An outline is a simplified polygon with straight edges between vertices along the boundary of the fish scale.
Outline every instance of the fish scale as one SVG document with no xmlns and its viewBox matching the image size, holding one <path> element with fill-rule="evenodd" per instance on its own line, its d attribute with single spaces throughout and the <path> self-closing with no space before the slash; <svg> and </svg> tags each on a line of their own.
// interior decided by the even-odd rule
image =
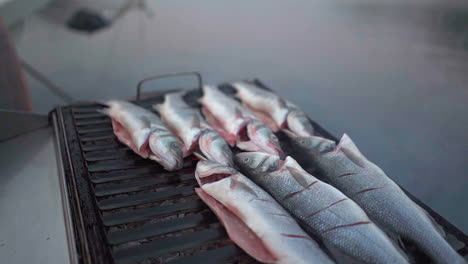
<svg viewBox="0 0 468 264">
<path fill-rule="evenodd" d="M 408 263 L 406 257 L 399 251 L 388 237 L 373 223 L 359 206 L 345 195 L 332 186 L 321 181 L 304 171 L 294 159 L 288 156 L 284 162 L 280 162 L 278 157 L 261 153 L 240 153 L 235 158 L 236 162 L 241 168 L 242 172 L 246 173 L 251 179 L 270 194 L 285 208 L 300 221 L 309 233 L 319 237 L 339 262 L 345 263 L 351 259 L 363 263 Z"/>
<path fill-rule="evenodd" d="M 351 198 L 368 214 L 370 218 L 387 231 L 413 241 L 414 243 L 437 263 L 467 263 L 464 259 L 445 241 L 433 219 L 407 196 L 396 183 L 391 180 L 379 167 L 365 158 L 350 138 L 345 133 L 337 147 L 333 142 L 320 137 L 298 137 L 289 133 L 292 143 L 302 155 L 314 163 L 323 176 L 334 186 Z"/>
<path fill-rule="evenodd" d="M 273 256 L 274 260 L 270 259 L 269 263 L 299 264 L 304 263 L 330 264 L 334 262 L 322 251 L 317 243 L 303 231 L 293 218 L 267 193 L 246 177 L 233 169 L 213 162 L 200 161 L 197 165 L 196 176 L 203 191 L 220 203 L 237 217 L 224 218 L 220 217 L 232 239 L 241 247 L 254 257 L 259 257 L 256 248 L 263 248 L 262 243 Z M 225 174 L 225 178 L 209 183 L 205 183 L 204 179 L 214 174 Z M 246 232 L 238 231 L 230 234 L 231 229 L 238 228 L 240 224 L 231 224 L 242 220 L 242 226 L 252 231 Z M 258 238 L 257 244 L 249 245 L 245 236 Z M 214 207 L 212 202 L 207 199 L 203 199 L 210 207 Z M 240 238 L 238 234 L 245 234 Z M 265 259 L 258 259 L 264 262 Z M 237 218 L 235 220 L 229 218 Z"/>
</svg>

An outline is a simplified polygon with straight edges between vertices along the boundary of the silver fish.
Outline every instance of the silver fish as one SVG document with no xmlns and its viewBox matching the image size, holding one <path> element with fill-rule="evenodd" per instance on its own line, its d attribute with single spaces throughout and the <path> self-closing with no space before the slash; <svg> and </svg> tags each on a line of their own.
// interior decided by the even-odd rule
<svg viewBox="0 0 468 264">
<path fill-rule="evenodd" d="M 289 109 L 286 101 L 274 93 L 257 87 L 249 83 L 243 82 L 235 82 L 231 84 L 237 92 L 236 96 L 240 99 L 245 106 L 254 113 L 266 124 L 273 130 L 276 132 L 285 127 L 287 116 L 289 112 Z"/>
<path fill-rule="evenodd" d="M 240 247 L 257 260 L 264 263 L 279 263 L 290 264 L 311 263 L 330 264 L 334 262 L 323 252 L 315 241 L 303 231 L 292 217 L 268 194 L 247 178 L 232 168 L 211 162 L 201 161 L 197 164 L 196 177 L 201 187 L 195 191 L 215 213 L 223 224 L 230 238 Z"/>
<path fill-rule="evenodd" d="M 241 149 L 249 151 L 254 150 L 262 151 L 277 155 L 284 155 L 277 139 L 271 130 L 255 117 L 255 115 L 245 108 L 237 101 L 233 98 L 228 96 L 215 87 L 209 86 L 203 86 L 203 95 L 199 102 L 203 105 L 202 111 L 210 125 L 218 131 L 226 140 L 231 146 L 237 145 Z"/>
<path fill-rule="evenodd" d="M 252 84 L 244 82 L 235 82 L 231 84 L 237 92 L 236 96 L 242 101 L 243 105 L 253 112 L 256 116 L 276 132 L 282 129 L 287 129 L 293 132 L 297 135 L 304 136 L 313 135 L 314 130 L 309 120 L 303 111 L 299 107 L 288 101 L 283 99 L 278 95 L 274 93 L 258 87 Z"/>
<path fill-rule="evenodd" d="M 195 151 L 201 151 L 206 159 L 218 162 L 223 164 L 233 166 L 232 153 L 228 145 L 220 135 L 210 127 L 208 123 L 203 118 L 198 110 L 189 106 L 183 99 L 184 92 L 169 93 L 165 95 L 164 103 L 152 106 L 159 112 L 164 123 L 182 140 L 184 147 L 184 156 L 188 156 Z"/>
<path fill-rule="evenodd" d="M 309 233 L 320 238 L 339 263 L 408 263 L 407 259 L 386 235 L 371 221 L 363 210 L 354 202 L 334 187 L 319 180 L 302 169 L 300 165 L 291 157 L 287 157 L 284 161 L 280 161 L 279 157 L 262 153 L 248 152 L 250 153 L 239 153 L 235 158 L 236 162 L 244 173 L 251 179 L 270 194 L 285 208 L 300 221 Z"/>
<path fill-rule="evenodd" d="M 412 241 L 437 263 L 466 263 L 464 259 L 446 242 L 440 229 L 429 214 L 410 199 L 397 184 L 390 179 L 378 166 L 371 162 L 362 154 L 348 135 L 344 134 L 338 145 L 331 141 L 317 136 L 299 137 L 289 133 L 293 146 L 300 150 L 301 157 L 306 157 L 313 162 L 332 185 L 339 189 L 363 208 L 370 218 L 386 231 L 400 236 Z"/>
<path fill-rule="evenodd" d="M 102 103 L 109 107 L 99 110 L 99 111 L 111 117 L 114 133 L 121 142 L 128 146 L 136 153 L 144 158 L 149 158 L 158 162 L 167 170 L 176 170 L 182 168 L 183 163 L 182 150 L 179 140 L 168 130 L 156 114 L 143 108 L 129 102 L 117 100 L 113 100 Z"/>
<path fill-rule="evenodd" d="M 199 141 L 198 145 L 201 152 L 207 160 L 216 162 L 225 165 L 232 167 L 234 166 L 233 160 L 233 156 L 232 152 L 227 143 L 220 135 L 220 134 L 213 130 L 204 130 L 199 137 Z"/>
</svg>

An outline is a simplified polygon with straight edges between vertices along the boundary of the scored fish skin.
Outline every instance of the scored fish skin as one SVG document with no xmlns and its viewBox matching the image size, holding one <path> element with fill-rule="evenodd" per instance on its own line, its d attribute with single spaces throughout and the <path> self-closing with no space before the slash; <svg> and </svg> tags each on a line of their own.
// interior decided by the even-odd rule
<svg viewBox="0 0 468 264">
<path fill-rule="evenodd" d="M 131 148 L 135 152 L 145 158 L 149 158 L 158 162 L 167 170 L 176 170 L 182 168 L 183 160 L 180 143 L 176 137 L 167 129 L 159 117 L 155 113 L 129 102 L 120 100 L 113 100 L 102 103 L 109 107 L 99 111 L 111 117 L 113 126 L 114 132 L 120 141 Z"/>
<path fill-rule="evenodd" d="M 320 238 L 334 256 L 338 262 L 343 263 L 351 262 L 356 263 L 408 263 L 407 259 L 386 235 L 371 221 L 363 210 L 354 202 L 334 187 L 319 180 L 302 169 L 298 163 L 289 156 L 282 162 L 278 157 L 262 153 L 249 152 L 251 153 L 239 153 L 235 158 L 237 164 L 246 175 L 269 193 L 285 208 L 300 221 L 309 233 Z"/>
<path fill-rule="evenodd" d="M 278 155 L 283 155 L 278 140 L 271 130 L 266 125 L 256 118 L 254 114 L 249 111 L 233 98 L 225 94 L 216 87 L 208 86 L 203 86 L 203 95 L 199 102 L 203 105 L 202 109 L 207 120 L 225 139 L 231 146 L 237 145 L 241 149 L 249 151 L 253 150 L 262 151 Z"/>
<path fill-rule="evenodd" d="M 304 232 L 296 222 L 272 197 L 243 175 L 231 168 L 213 162 L 201 161 L 197 165 L 195 175 L 203 191 L 208 194 L 241 220 L 262 242 L 256 247 L 265 248 L 271 255 L 268 262 L 266 259 L 257 258 L 257 260 L 269 263 L 319 263 L 328 264 L 333 262 L 320 248 L 317 243 Z M 254 248 L 248 246 L 241 239 L 230 234 L 231 239 L 256 259 L 257 253 Z M 220 218 L 228 231 L 232 223 L 226 219 Z"/>
<path fill-rule="evenodd" d="M 467 263 L 464 259 L 448 244 L 440 233 L 439 227 L 435 223 L 428 213 L 411 200 L 396 183 L 391 180 L 378 166 L 368 160 L 359 150 L 351 139 L 345 133 L 337 146 L 333 141 L 318 137 L 299 137 L 289 134 L 293 146 L 300 150 L 301 155 L 306 157 L 312 161 L 327 180 L 361 206 L 371 219 L 385 230 L 392 233 L 413 241 L 423 251 L 436 263 Z"/>
<path fill-rule="evenodd" d="M 248 109 L 252 111 L 256 116 L 266 124 L 275 132 L 276 132 L 282 129 L 288 129 L 296 134 L 296 135 L 303 136 L 313 135 L 314 130 L 309 120 L 305 114 L 300 108 L 289 101 L 285 100 L 275 93 L 258 87 L 253 84 L 242 82 L 235 82 L 231 84 L 237 93 L 236 95 Z"/>
<path fill-rule="evenodd" d="M 269 125 L 272 130 L 276 132 L 285 126 L 286 118 L 289 111 L 286 101 L 274 93 L 258 87 L 252 84 L 245 82 L 235 82 L 230 84 L 237 92 L 236 96 L 241 100 L 244 105 L 258 116 L 264 123 Z"/>
</svg>

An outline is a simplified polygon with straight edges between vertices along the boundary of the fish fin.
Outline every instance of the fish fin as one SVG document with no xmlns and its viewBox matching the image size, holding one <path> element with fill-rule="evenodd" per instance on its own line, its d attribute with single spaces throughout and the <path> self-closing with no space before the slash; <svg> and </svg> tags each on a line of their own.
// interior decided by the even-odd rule
<svg viewBox="0 0 468 264">
<path fill-rule="evenodd" d="M 102 109 L 97 109 L 96 111 L 103 114 L 107 116 L 111 116 L 110 111 L 110 109 L 108 108 L 100 108 Z"/>
<path fill-rule="evenodd" d="M 236 107 L 235 110 L 235 117 L 238 119 L 243 118 L 243 114 L 240 108 L 238 107 Z"/>
<path fill-rule="evenodd" d="M 201 124 L 200 118 L 196 115 L 195 115 L 192 120 L 190 126 L 192 128 L 196 127 L 200 127 L 200 122 Z"/>
<path fill-rule="evenodd" d="M 276 98 L 278 104 L 280 108 L 287 108 L 288 106 L 287 107 L 287 102 L 282 98 L 278 96 L 277 99 Z"/>
<path fill-rule="evenodd" d="M 420 205 L 415 204 L 418 209 L 419 210 L 426 216 L 434 227 L 437 232 L 438 232 L 444 239 L 447 235 L 444 230 L 442 226 L 438 224 L 435 220 L 426 210 L 419 206 Z"/>
<path fill-rule="evenodd" d="M 286 166 L 286 167 L 289 172 L 293 177 L 301 186 L 305 188 L 308 187 L 309 183 L 306 178 L 305 176 L 309 174 L 304 175 L 304 171 L 298 169 L 290 166 Z"/>
<path fill-rule="evenodd" d="M 158 112 L 160 112 L 163 104 L 154 104 L 153 103 L 152 108 Z"/>
<path fill-rule="evenodd" d="M 366 163 L 367 159 L 366 158 L 359 150 L 355 144 L 347 134 L 344 134 L 341 139 L 336 149 L 337 151 L 341 151 L 344 153 L 346 157 L 358 166 L 364 168 L 366 167 Z"/>
<path fill-rule="evenodd" d="M 352 256 L 346 254 L 339 249 L 335 246 L 329 243 L 327 243 L 324 241 L 326 248 L 335 261 L 339 264 L 359 264 L 363 262 L 359 260 Z"/>
<path fill-rule="evenodd" d="M 250 187 L 245 183 L 240 180 L 239 179 L 239 174 L 238 174 L 231 176 L 231 180 L 230 187 L 231 189 L 236 187 L 256 197 L 258 197 L 257 193 Z"/>
</svg>

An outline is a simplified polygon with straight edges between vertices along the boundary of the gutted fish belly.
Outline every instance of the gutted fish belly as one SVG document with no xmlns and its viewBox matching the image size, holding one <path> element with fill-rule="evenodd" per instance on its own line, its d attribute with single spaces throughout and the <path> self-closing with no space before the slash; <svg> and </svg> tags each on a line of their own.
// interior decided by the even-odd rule
<svg viewBox="0 0 468 264">
<path fill-rule="evenodd" d="M 244 82 L 236 82 L 231 84 L 237 92 L 236 96 L 240 98 L 243 104 L 274 131 L 276 132 L 282 129 L 287 129 L 300 136 L 306 136 L 313 135 L 314 130 L 309 120 L 303 111 L 297 106 L 283 99 L 278 95 L 272 92 L 260 88 L 252 84 Z"/>
<path fill-rule="evenodd" d="M 294 159 L 287 157 L 285 161 L 281 161 L 278 157 L 262 153 L 249 152 L 236 155 L 236 162 L 244 173 L 252 180 L 274 197 L 279 203 L 301 222 L 308 233 L 320 238 L 339 263 L 408 263 L 406 257 L 380 229 L 373 223 L 359 206 L 345 195 L 335 188 L 321 181 L 304 171 Z"/>
<path fill-rule="evenodd" d="M 361 206 L 370 218 L 385 230 L 413 241 L 422 250 L 437 263 L 466 263 L 464 259 L 446 242 L 437 225 L 427 212 L 414 203 L 379 167 L 365 158 L 350 138 L 345 134 L 337 146 L 331 141 L 318 137 L 296 137 L 291 134 L 292 144 L 302 151 L 318 168 L 328 180 L 332 184 Z"/>
<path fill-rule="evenodd" d="M 124 144 L 128 146 L 136 153 L 144 158 L 149 158 L 154 160 L 161 164 L 165 169 L 170 170 L 180 169 L 183 165 L 182 156 L 182 149 L 179 141 L 164 125 L 157 115 L 152 112 L 129 102 L 117 100 L 105 102 L 108 107 L 101 110 L 100 111 L 111 117 L 114 132 L 118 139 Z"/>
<path fill-rule="evenodd" d="M 230 237 L 235 243 L 258 261 L 266 263 L 333 263 L 331 259 L 323 252 L 315 241 L 303 231 L 291 216 L 269 195 L 247 178 L 233 169 L 213 162 L 200 161 L 197 165 L 196 176 L 202 190 L 197 190 L 198 194 L 217 215 L 225 227 Z"/>
<path fill-rule="evenodd" d="M 206 85 L 203 89 L 204 94 L 200 101 L 203 106 L 202 110 L 207 120 L 226 140 L 232 146 L 236 146 L 244 150 L 251 151 L 256 150 L 278 155 L 282 155 L 283 153 L 280 147 L 278 140 L 271 130 L 262 122 L 256 119 L 255 115 L 249 111 L 233 98 L 226 95 L 217 88 Z"/>
</svg>

